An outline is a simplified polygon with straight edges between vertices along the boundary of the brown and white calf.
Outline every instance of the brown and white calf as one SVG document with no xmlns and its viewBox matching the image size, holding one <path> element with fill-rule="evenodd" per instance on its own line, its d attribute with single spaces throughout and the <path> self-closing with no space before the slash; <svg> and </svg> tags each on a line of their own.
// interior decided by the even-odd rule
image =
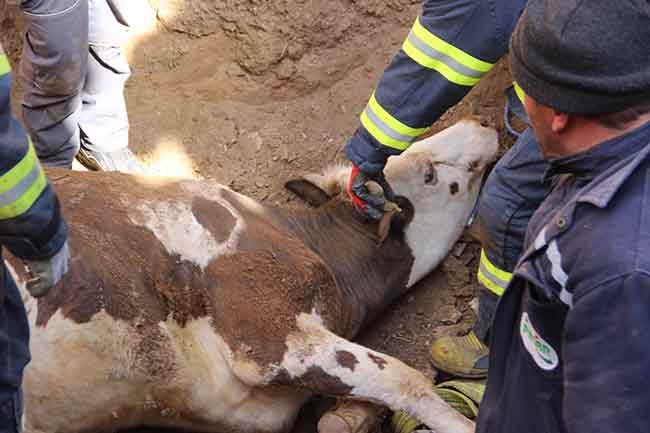
<svg viewBox="0 0 650 433">
<path fill-rule="evenodd" d="M 498 151 L 496 132 L 466 120 L 414 146 L 402 155 L 390 159 L 385 174 L 401 199 L 403 211 L 384 241 L 378 242 L 376 225 L 362 223 L 346 200 L 326 198 L 342 190 L 350 170 L 340 166 L 322 175 L 309 177 L 310 183 L 294 182 L 290 186 L 307 194 L 320 208 L 299 211 L 267 207 L 215 183 L 141 178 L 121 174 L 51 171 L 50 175 L 70 225 L 70 273 L 47 297 L 36 300 L 23 292 L 32 330 L 31 347 L 33 358 L 25 373 L 25 423 L 27 432 L 108 432 L 137 425 L 166 426 L 205 432 L 280 432 L 290 430 L 301 406 L 310 395 L 319 394 L 365 400 L 409 412 L 440 433 L 472 433 L 474 425 L 442 402 L 424 375 L 395 359 L 351 342 L 360 329 L 442 260 L 461 233 L 477 196 L 482 172 Z M 8 261 L 21 286 L 25 268 L 13 258 Z"/>
</svg>

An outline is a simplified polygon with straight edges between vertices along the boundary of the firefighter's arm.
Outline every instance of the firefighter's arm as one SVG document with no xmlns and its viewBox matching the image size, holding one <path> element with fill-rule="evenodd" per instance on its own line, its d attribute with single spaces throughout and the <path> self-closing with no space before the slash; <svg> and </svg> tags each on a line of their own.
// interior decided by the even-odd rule
<svg viewBox="0 0 650 433">
<path fill-rule="evenodd" d="M 650 276 L 642 271 L 613 279 L 575 298 L 573 307 L 567 317 L 563 352 L 565 360 L 563 413 L 566 428 L 569 433 L 605 433 L 618 432 L 627 433 L 647 431 L 650 421 L 650 369 L 650 294 Z"/>
<path fill-rule="evenodd" d="M 29 139 L 22 127 L 12 116 L 10 107 L 11 73 L 8 60 L 0 48 L 0 244 L 10 250 L 13 255 L 25 260 L 37 277 L 41 277 L 41 286 L 53 285 L 67 269 L 67 251 L 65 247 L 67 236 L 67 226 L 61 214 L 57 198 L 44 173 Z"/>
<path fill-rule="evenodd" d="M 346 153 L 348 158 L 358 170 L 372 178 L 382 171 L 388 157 L 400 153 L 406 149 L 420 136 L 445 112 L 460 101 L 491 69 L 498 60 L 506 53 L 509 37 L 525 4 L 525 0 L 451 0 L 447 1 L 424 0 L 421 15 L 417 18 L 394 59 L 385 71 L 360 118 L 360 125 L 346 145 Z"/>
</svg>

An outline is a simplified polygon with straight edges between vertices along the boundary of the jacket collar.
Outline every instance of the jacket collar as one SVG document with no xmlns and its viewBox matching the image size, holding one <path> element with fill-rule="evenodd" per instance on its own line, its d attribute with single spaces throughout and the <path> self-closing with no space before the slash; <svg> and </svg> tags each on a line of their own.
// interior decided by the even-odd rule
<svg viewBox="0 0 650 433">
<path fill-rule="evenodd" d="M 548 178 L 563 174 L 571 174 L 577 178 L 589 181 L 631 155 L 635 155 L 650 142 L 650 121 L 640 127 L 612 139 L 602 142 L 583 152 L 563 158 L 554 159 L 549 161 L 549 167 L 545 175 Z"/>
<path fill-rule="evenodd" d="M 586 151 L 568 157 L 550 161 L 550 166 L 545 176 L 548 178 L 562 174 L 570 174 L 581 180 L 589 182 L 588 186 L 576 197 L 576 201 L 589 203 L 602 208 L 606 207 L 621 186 L 636 168 L 650 154 L 650 122 L 649 122 L 625 134 L 597 145 Z"/>
<path fill-rule="evenodd" d="M 539 231 L 535 235 L 534 241 L 529 244 L 527 249 L 520 259 L 520 264 L 526 261 L 531 255 L 545 247 L 556 237 L 567 230 L 572 226 L 575 208 L 578 203 L 588 203 L 601 208 L 606 208 L 612 199 L 621 187 L 637 168 L 650 154 L 650 122 L 620 137 L 597 146 L 603 154 L 609 161 L 594 161 L 605 170 L 598 174 L 571 200 L 549 215 L 548 220 L 542 223 Z M 590 151 L 561 160 L 572 160 L 562 167 L 584 164 L 588 166 L 588 161 L 593 161 L 593 155 Z M 616 147 L 620 154 L 622 146 L 625 151 L 625 156 L 617 158 L 611 151 L 607 152 L 609 145 Z M 590 153 L 584 161 L 578 161 L 585 153 Z M 629 147 L 627 140 L 631 140 Z"/>
</svg>

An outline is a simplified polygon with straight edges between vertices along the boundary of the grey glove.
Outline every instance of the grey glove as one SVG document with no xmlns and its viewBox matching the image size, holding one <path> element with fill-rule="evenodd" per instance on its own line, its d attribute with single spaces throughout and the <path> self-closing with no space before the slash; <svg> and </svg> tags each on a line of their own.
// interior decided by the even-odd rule
<svg viewBox="0 0 650 433">
<path fill-rule="evenodd" d="M 68 271 L 68 264 L 70 257 L 67 241 L 60 250 L 52 257 L 46 260 L 30 261 L 26 259 L 25 263 L 32 277 L 26 284 L 26 288 L 33 297 L 41 297 L 47 294 L 49 290 L 59 282 Z"/>
</svg>

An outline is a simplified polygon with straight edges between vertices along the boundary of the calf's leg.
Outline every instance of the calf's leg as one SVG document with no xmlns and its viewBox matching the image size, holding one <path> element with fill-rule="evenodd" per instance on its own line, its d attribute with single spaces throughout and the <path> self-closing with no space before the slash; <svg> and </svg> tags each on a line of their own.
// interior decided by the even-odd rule
<svg viewBox="0 0 650 433">
<path fill-rule="evenodd" d="M 288 337 L 286 344 L 288 349 L 282 361 L 282 373 L 277 379 L 307 388 L 316 393 L 368 401 L 387 406 L 396 411 L 402 410 L 419 419 L 438 433 L 474 433 L 474 423 L 464 417 L 441 400 L 434 391 L 432 382 L 419 372 L 396 359 L 351 342 L 336 335 L 326 329 L 318 315 L 314 314 L 303 314 L 297 319 L 298 331 Z"/>
</svg>

